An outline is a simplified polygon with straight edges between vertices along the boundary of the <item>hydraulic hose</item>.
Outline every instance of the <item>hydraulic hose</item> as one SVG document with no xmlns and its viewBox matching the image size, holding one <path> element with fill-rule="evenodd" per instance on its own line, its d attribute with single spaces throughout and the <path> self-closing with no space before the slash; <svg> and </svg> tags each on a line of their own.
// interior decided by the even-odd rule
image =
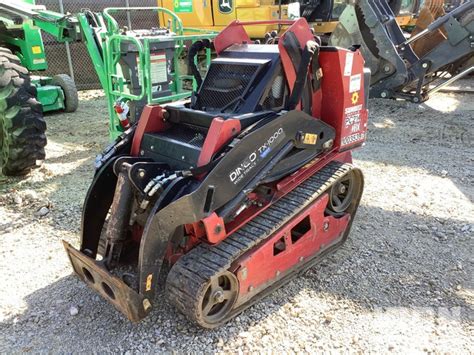
<svg viewBox="0 0 474 355">
<path fill-rule="evenodd" d="M 288 111 L 295 109 L 297 105 L 301 100 L 303 92 L 304 87 L 305 87 L 308 74 L 308 71 L 311 60 L 318 47 L 317 43 L 314 41 L 308 41 L 303 51 L 300 65 L 296 74 L 296 78 L 293 89 L 287 107 Z"/>
<path fill-rule="evenodd" d="M 210 48 L 211 44 L 209 40 L 205 39 L 194 42 L 191 46 L 188 53 L 188 66 L 191 70 L 192 74 L 196 81 L 198 87 L 200 87 L 202 83 L 202 78 L 197 66 L 194 61 L 196 56 L 199 52 L 200 51 L 207 48 Z"/>
</svg>

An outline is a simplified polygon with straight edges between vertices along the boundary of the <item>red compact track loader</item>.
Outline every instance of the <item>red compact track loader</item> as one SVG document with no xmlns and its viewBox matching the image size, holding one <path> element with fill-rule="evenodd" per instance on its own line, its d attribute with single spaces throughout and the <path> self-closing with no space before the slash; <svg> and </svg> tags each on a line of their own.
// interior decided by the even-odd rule
<svg viewBox="0 0 474 355">
<path fill-rule="evenodd" d="M 67 253 L 78 276 L 133 321 L 139 321 L 152 310 L 158 288 L 165 288 L 170 301 L 192 321 L 207 329 L 217 327 L 341 246 L 347 238 L 363 191 L 363 174 L 352 163 L 351 150 L 362 145 L 366 138 L 368 113 L 366 93 L 370 82 L 370 71 L 364 68 L 364 60 L 356 48 L 321 47 L 305 19 L 295 21 L 233 22 L 216 37 L 213 44 L 217 54 L 203 80 L 195 67 L 193 72 L 200 85 L 191 100 L 160 106 L 146 106 L 138 122 L 97 158 L 97 170 L 84 204 L 82 219 L 82 238 L 79 251 L 64 241 Z M 251 41 L 243 26 L 269 24 L 286 26 L 286 30 L 269 45 Z M 207 42 L 197 44 L 191 54 L 207 46 Z"/>
</svg>

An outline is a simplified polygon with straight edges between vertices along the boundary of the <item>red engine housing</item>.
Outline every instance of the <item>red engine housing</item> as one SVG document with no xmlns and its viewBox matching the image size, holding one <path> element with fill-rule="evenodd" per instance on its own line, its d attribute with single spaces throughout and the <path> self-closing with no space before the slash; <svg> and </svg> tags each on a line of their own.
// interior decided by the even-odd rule
<svg viewBox="0 0 474 355">
<path fill-rule="evenodd" d="M 336 140 L 335 144 L 340 150 L 346 150 L 351 149 L 362 144 L 366 138 L 368 116 L 367 103 L 365 93 L 368 88 L 368 78 L 371 73 L 364 70 L 364 61 L 360 51 L 352 51 L 339 48 L 329 47 L 322 47 L 320 52 L 319 61 L 322 68 L 323 74 L 321 85 L 322 98 L 321 107 L 321 119 L 335 128 L 336 132 Z"/>
</svg>

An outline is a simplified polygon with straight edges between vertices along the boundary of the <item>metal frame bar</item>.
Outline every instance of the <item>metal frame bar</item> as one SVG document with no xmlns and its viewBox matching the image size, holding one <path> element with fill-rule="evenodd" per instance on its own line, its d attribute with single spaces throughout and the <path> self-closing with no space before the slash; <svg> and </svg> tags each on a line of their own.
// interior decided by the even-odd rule
<svg viewBox="0 0 474 355">
<path fill-rule="evenodd" d="M 183 80 L 192 80 L 194 90 L 197 86 L 193 76 L 179 73 L 179 59 L 185 48 L 185 41 L 195 41 L 203 39 L 213 39 L 219 33 L 200 29 L 183 27 L 182 23 L 178 16 L 166 8 L 156 7 L 129 7 L 127 8 L 104 8 L 103 15 L 108 31 L 101 36 L 105 39 L 103 50 L 103 56 L 105 60 L 105 85 L 109 109 L 111 134 L 113 139 L 117 133 L 114 129 L 116 122 L 113 106 L 117 99 L 122 98 L 137 101 L 146 98 L 147 104 L 157 104 L 184 99 L 191 96 L 192 91 L 183 89 Z M 173 86 L 171 90 L 175 94 L 163 97 L 153 98 L 151 79 L 150 50 L 152 43 L 163 42 L 163 38 L 159 36 L 149 36 L 139 41 L 136 37 L 120 34 L 118 24 L 112 14 L 123 11 L 129 13 L 133 11 L 154 11 L 167 14 L 172 17 L 170 30 L 177 34 L 165 40 L 172 40 L 176 44 L 173 58 L 174 64 L 174 70 L 171 74 L 173 78 Z M 116 69 L 121 56 L 120 47 L 123 42 L 132 43 L 137 49 L 139 61 L 137 68 L 141 90 L 139 94 L 132 94 L 126 91 L 123 84 L 126 79 Z M 206 48 L 206 66 L 209 66 L 211 58 L 211 50 Z"/>
</svg>

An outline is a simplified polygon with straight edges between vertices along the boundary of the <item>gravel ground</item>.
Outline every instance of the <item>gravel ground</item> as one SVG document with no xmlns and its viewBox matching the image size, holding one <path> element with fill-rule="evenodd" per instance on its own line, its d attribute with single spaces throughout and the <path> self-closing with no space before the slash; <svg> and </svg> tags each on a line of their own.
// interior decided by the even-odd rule
<svg viewBox="0 0 474 355">
<path fill-rule="evenodd" d="M 43 166 L 24 179 L 1 179 L 0 196 L 0 352 L 137 352 L 141 351 L 208 352 L 313 352 L 317 351 L 386 353 L 397 352 L 473 353 L 474 289 L 473 279 L 474 191 L 474 96 L 466 94 L 439 94 L 420 106 L 404 102 L 372 100 L 369 138 L 366 146 L 355 153 L 355 161 L 365 172 L 366 189 L 350 239 L 336 254 L 260 302 L 220 329 L 212 331 L 199 330 L 189 323 L 159 295 L 152 315 L 134 326 L 74 276 L 60 241 L 64 239 L 78 246 L 82 202 L 91 179 L 93 158 L 107 141 L 107 115 L 104 101 L 97 92 L 83 92 L 77 113 L 47 116 L 49 131 L 48 159 Z"/>
</svg>

